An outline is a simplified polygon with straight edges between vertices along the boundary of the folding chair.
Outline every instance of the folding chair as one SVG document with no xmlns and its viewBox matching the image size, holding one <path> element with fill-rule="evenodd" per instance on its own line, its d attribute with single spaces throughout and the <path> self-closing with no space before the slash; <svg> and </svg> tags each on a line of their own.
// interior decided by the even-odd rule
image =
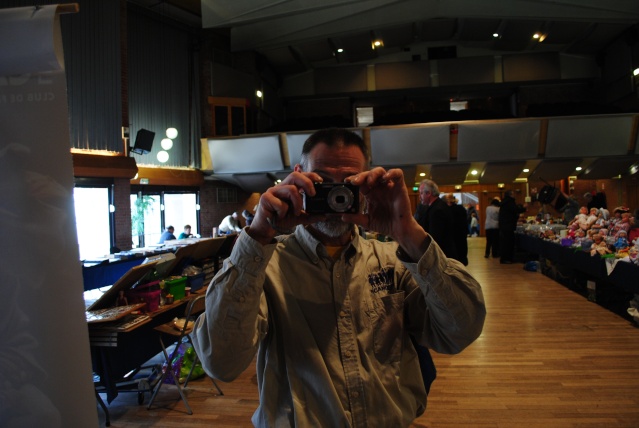
<svg viewBox="0 0 639 428">
<path fill-rule="evenodd" d="M 174 368 L 172 362 L 178 353 L 180 345 L 184 340 L 192 346 L 194 346 L 190 336 L 193 329 L 193 322 L 198 314 L 204 311 L 204 303 L 205 295 L 200 295 L 190 300 L 186 307 L 184 319 L 184 325 L 178 330 L 173 321 L 161 325 L 154 328 L 159 334 L 159 338 L 163 353 L 166 360 L 166 369 L 159 380 L 148 405 L 146 409 L 150 409 L 167 376 L 171 374 L 172 378 L 181 398 L 185 404 L 189 416 L 193 413 L 189 405 L 185 394 L 183 388 L 186 388 L 195 366 L 200 359 L 196 354 L 191 368 L 182 387 L 179 382 L 180 375 L 179 371 Z M 174 342 L 174 348 L 170 356 L 164 343 L 163 337 L 170 337 Z M 220 395 L 224 395 L 222 391 L 217 384 L 214 378 L 210 378 Z"/>
</svg>

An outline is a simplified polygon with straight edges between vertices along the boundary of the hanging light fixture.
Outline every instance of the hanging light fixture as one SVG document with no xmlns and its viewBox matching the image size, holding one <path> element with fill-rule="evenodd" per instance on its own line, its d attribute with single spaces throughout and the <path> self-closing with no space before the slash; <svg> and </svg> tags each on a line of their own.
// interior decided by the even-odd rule
<svg viewBox="0 0 639 428">
<path fill-rule="evenodd" d="M 169 150 L 173 147 L 173 143 L 172 139 L 168 138 L 165 138 L 161 140 L 161 145 L 164 150 Z"/>
<path fill-rule="evenodd" d="M 171 127 L 166 130 L 166 136 L 170 139 L 174 139 L 178 136 L 178 132 L 176 128 L 172 127 Z"/>
<path fill-rule="evenodd" d="M 169 155 L 167 151 L 161 150 L 163 151 L 159 151 L 157 155 L 157 160 L 162 163 L 166 163 L 168 161 L 169 157 Z"/>
</svg>

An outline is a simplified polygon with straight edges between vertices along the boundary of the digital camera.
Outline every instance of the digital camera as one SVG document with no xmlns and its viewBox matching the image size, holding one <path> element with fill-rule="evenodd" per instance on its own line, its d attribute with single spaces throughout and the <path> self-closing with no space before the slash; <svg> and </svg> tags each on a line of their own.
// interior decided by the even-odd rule
<svg viewBox="0 0 639 428">
<path fill-rule="evenodd" d="M 314 183 L 316 195 L 312 197 L 304 193 L 304 209 L 307 213 L 312 214 L 343 213 L 357 213 L 359 210 L 359 187 L 348 183 Z"/>
</svg>

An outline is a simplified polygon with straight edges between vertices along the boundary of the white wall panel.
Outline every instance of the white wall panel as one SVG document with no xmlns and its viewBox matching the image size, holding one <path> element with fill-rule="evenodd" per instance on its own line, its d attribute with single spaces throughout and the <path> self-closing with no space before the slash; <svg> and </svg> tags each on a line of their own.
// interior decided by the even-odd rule
<svg viewBox="0 0 639 428">
<path fill-rule="evenodd" d="M 282 170 L 284 166 L 283 160 L 281 154 L 279 135 L 261 137 L 230 139 L 208 139 L 208 145 L 214 172 L 222 174 L 229 173 L 242 173 L 265 172 Z"/>
<path fill-rule="evenodd" d="M 526 121 L 510 122 L 476 123 L 459 123 L 458 128 L 458 161 L 499 161 L 532 159 L 537 157 L 539 142 L 540 120 L 527 120 Z"/>
<path fill-rule="evenodd" d="M 370 135 L 372 165 L 394 166 L 449 162 L 450 158 L 450 148 L 449 139 L 450 129 L 448 124 L 423 127 L 391 128 L 371 128 Z"/>
<path fill-rule="evenodd" d="M 568 118 L 555 118 L 549 119 L 546 149 L 546 157 L 550 158 L 579 156 L 584 157 L 613 156 L 626 155 L 632 129 L 633 117 L 629 115 L 621 116 L 616 116 Z"/>
</svg>

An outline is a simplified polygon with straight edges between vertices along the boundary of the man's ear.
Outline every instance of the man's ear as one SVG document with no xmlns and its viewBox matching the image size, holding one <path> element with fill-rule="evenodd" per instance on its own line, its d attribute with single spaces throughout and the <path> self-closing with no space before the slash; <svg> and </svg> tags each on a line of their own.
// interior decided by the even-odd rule
<svg viewBox="0 0 639 428">
<path fill-rule="evenodd" d="M 296 172 L 303 172 L 303 168 L 302 167 L 299 163 L 295 165 L 294 170 Z"/>
</svg>

